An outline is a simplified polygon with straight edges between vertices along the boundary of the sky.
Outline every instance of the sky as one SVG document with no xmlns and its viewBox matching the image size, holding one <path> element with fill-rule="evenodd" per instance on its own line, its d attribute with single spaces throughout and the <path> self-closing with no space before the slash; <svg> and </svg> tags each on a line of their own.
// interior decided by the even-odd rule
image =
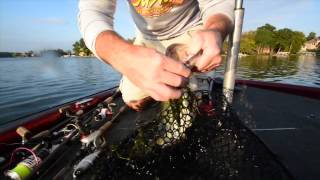
<svg viewBox="0 0 320 180">
<path fill-rule="evenodd" d="M 73 43 L 81 38 L 77 24 L 78 0 L 0 0 L 0 52 L 7 51 L 11 52 L 16 51 L 27 51 L 32 50 L 36 51 L 44 49 L 54 49 L 61 48 L 65 50 L 71 50 Z M 267 0 L 244 0 L 245 16 L 243 31 L 255 30 L 258 27 L 263 25 L 269 23 L 280 29 L 285 27 L 304 32 L 306 35 L 311 31 L 316 32 L 320 37 L 320 0 L 277 0 L 273 1 Z M 115 18 L 115 30 L 121 35 L 126 38 L 134 37 L 134 24 L 128 10 L 126 0 L 117 0 L 117 8 Z"/>
</svg>

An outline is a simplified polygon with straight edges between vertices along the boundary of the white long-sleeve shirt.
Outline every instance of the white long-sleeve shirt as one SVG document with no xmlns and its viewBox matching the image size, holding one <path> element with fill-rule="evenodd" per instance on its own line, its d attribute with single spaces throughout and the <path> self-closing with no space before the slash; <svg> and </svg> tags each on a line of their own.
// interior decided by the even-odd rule
<svg viewBox="0 0 320 180">
<path fill-rule="evenodd" d="M 127 0 L 131 14 L 138 30 L 143 34 L 144 38 L 155 40 L 153 39 L 163 40 L 172 38 L 180 35 L 189 29 L 205 22 L 209 16 L 220 13 L 226 15 L 233 23 L 235 0 Z M 107 30 L 113 30 L 113 22 L 116 4 L 116 0 L 79 0 L 79 12 L 78 19 L 80 31 L 88 48 L 96 54 L 95 47 L 95 40 L 100 33 Z"/>
</svg>

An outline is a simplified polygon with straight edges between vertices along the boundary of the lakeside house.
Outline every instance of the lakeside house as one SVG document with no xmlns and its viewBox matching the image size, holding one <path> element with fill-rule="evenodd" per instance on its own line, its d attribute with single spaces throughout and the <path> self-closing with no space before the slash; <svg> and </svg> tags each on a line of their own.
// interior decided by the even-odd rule
<svg viewBox="0 0 320 180">
<path fill-rule="evenodd" d="M 92 53 L 88 55 L 88 53 L 86 52 L 81 51 L 78 56 L 83 57 L 95 57 L 93 53 L 92 55 Z"/>
<path fill-rule="evenodd" d="M 311 40 L 307 41 L 301 49 L 301 52 L 312 51 L 320 50 L 320 37 L 316 37 L 318 38 L 315 38 Z"/>
</svg>

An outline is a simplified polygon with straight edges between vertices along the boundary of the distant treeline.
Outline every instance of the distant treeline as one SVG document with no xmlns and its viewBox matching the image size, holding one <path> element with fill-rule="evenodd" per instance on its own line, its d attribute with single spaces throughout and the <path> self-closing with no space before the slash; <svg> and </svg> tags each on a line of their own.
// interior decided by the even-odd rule
<svg viewBox="0 0 320 180">
<path fill-rule="evenodd" d="M 66 51 L 65 51 L 61 49 L 51 49 L 47 50 L 43 50 L 39 52 L 41 53 L 38 55 L 42 56 L 51 55 L 60 57 L 61 56 L 68 55 L 72 55 L 72 52 L 70 50 Z"/>
<path fill-rule="evenodd" d="M 292 30 L 288 28 L 278 29 L 270 24 L 266 24 L 263 26 L 259 27 L 254 31 L 245 32 L 242 34 L 240 50 L 241 53 L 252 55 L 255 54 L 273 54 L 279 52 L 289 52 L 290 54 L 294 54 L 300 51 L 301 48 L 307 40 L 310 40 L 316 38 L 316 33 L 312 32 L 306 37 L 303 32 L 297 31 Z M 69 51 L 65 51 L 61 49 L 47 50 L 43 50 L 38 53 L 31 51 L 21 53 L 19 52 L 0 52 L 0 57 L 27 57 L 40 56 L 48 54 L 52 54 L 56 56 L 70 55 L 83 56 L 93 56 L 93 53 L 87 48 L 83 39 L 81 39 L 73 44 L 73 52 Z M 126 40 L 132 44 L 136 38 Z M 227 44 L 226 42 L 224 45 L 224 52 L 226 52 Z"/>
<path fill-rule="evenodd" d="M 316 33 L 312 32 L 306 37 L 304 33 L 299 31 L 295 31 L 288 28 L 278 29 L 274 26 L 269 24 L 265 24 L 264 26 L 259 27 L 254 31 L 245 32 L 242 34 L 240 50 L 241 53 L 250 55 L 257 54 L 269 54 L 271 55 L 278 52 L 287 52 L 291 54 L 295 54 L 300 51 L 300 50 L 307 40 L 310 40 L 316 38 Z M 75 55 L 82 56 L 92 56 L 92 52 L 87 48 L 83 39 L 81 39 L 73 44 L 73 51 Z M 224 52 L 226 52 L 227 44 L 226 42 L 224 45 Z M 134 38 L 128 40 L 131 44 L 134 40 Z"/>
<path fill-rule="evenodd" d="M 11 57 L 36 57 L 50 55 L 59 57 L 61 56 L 68 55 L 72 55 L 72 52 L 70 50 L 66 51 L 65 51 L 61 49 L 49 49 L 47 50 L 43 50 L 36 52 L 32 51 L 22 52 L 0 52 L 0 58 Z"/>
<path fill-rule="evenodd" d="M 73 53 L 78 56 L 93 56 L 93 53 L 89 50 L 85 44 L 84 40 L 83 39 L 82 37 L 80 40 L 75 42 L 73 45 Z"/>
<path fill-rule="evenodd" d="M 0 58 L 9 57 L 33 57 L 34 55 L 33 51 L 29 51 L 27 52 L 0 52 Z"/>
<path fill-rule="evenodd" d="M 9 52 L 0 52 L 0 57 L 15 57 L 15 53 Z"/>
<path fill-rule="evenodd" d="M 292 30 L 288 28 L 278 29 L 278 30 L 273 26 L 269 24 L 265 24 L 265 25 L 257 28 L 257 30 L 243 33 L 241 41 L 240 52 L 246 54 L 252 55 L 253 54 L 273 54 L 279 52 L 289 52 L 290 54 L 294 54 L 300 51 L 300 50 L 306 41 L 316 38 L 316 33 L 312 32 L 306 37 L 303 32 L 297 31 Z"/>
<path fill-rule="evenodd" d="M 78 56 L 93 56 L 93 54 L 87 47 L 82 37 L 79 41 L 76 41 L 73 45 L 73 53 Z M 133 43 L 135 39 L 135 37 L 131 39 L 130 38 L 126 40 L 130 43 Z"/>
</svg>

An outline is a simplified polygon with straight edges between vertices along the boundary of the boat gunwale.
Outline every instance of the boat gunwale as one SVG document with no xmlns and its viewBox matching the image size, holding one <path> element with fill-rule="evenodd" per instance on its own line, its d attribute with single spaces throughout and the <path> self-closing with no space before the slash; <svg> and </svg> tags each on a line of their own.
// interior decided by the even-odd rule
<svg viewBox="0 0 320 180">
<path fill-rule="evenodd" d="M 19 136 L 16 132 L 16 128 L 19 126 L 23 126 L 29 130 L 33 133 L 36 133 L 46 129 L 55 124 L 59 119 L 63 118 L 62 114 L 59 112 L 59 108 L 63 107 L 70 106 L 72 111 L 80 110 L 74 107 L 77 102 L 90 98 L 94 98 L 90 101 L 92 104 L 84 109 L 82 109 L 86 111 L 92 108 L 100 102 L 106 98 L 112 95 L 112 93 L 116 90 L 117 86 L 103 91 L 98 92 L 90 95 L 79 98 L 75 100 L 51 107 L 47 109 L 17 118 L 6 124 L 0 126 L 0 143 L 6 143 L 13 142 L 18 140 Z"/>
<path fill-rule="evenodd" d="M 254 87 L 262 89 L 270 90 L 291 94 L 302 96 L 314 99 L 320 100 L 320 88 L 314 87 L 305 86 L 289 84 L 270 82 L 261 81 L 249 80 L 236 80 L 236 85 L 244 85 L 252 87 Z"/>
</svg>

